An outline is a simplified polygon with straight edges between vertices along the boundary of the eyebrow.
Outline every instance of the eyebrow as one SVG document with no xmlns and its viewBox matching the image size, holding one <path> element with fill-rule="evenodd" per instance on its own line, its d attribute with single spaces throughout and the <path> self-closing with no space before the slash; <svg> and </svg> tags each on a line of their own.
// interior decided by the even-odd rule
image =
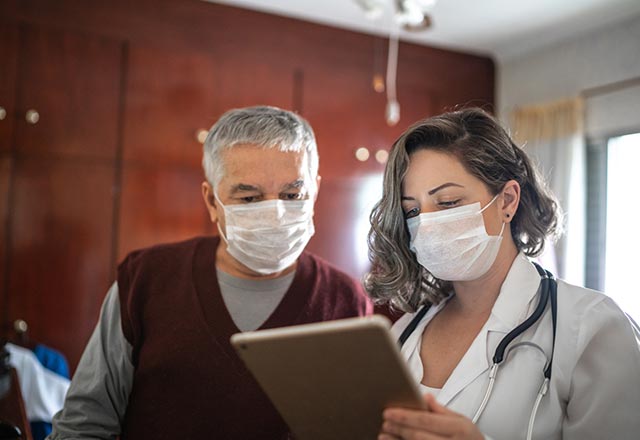
<svg viewBox="0 0 640 440">
<path fill-rule="evenodd" d="M 457 187 L 464 188 L 464 186 L 462 185 L 451 182 L 447 182 L 447 183 L 441 185 L 435 188 L 431 189 L 428 193 L 429 197 L 442 189 L 449 187 Z M 401 201 L 406 201 L 404 200 L 413 201 L 416 199 L 413 197 L 405 196 L 401 196 Z"/>
<path fill-rule="evenodd" d="M 430 196 L 443 189 L 449 187 L 454 187 L 465 188 L 462 185 L 451 182 L 447 182 L 435 188 L 431 189 L 428 193 L 429 197 Z"/>
<path fill-rule="evenodd" d="M 230 192 L 232 195 L 239 192 L 259 192 L 262 190 L 258 187 L 253 185 L 251 185 L 240 183 L 233 186 L 232 187 Z"/>
<path fill-rule="evenodd" d="M 305 183 L 303 179 L 299 179 L 295 181 L 294 181 L 283 186 L 282 191 L 290 190 L 291 189 L 298 189 L 303 187 Z"/>
</svg>

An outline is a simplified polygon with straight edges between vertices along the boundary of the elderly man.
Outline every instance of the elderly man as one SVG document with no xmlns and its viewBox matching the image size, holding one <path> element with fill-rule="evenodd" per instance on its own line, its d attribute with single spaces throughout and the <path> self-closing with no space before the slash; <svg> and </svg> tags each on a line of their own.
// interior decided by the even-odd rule
<svg viewBox="0 0 640 440">
<path fill-rule="evenodd" d="M 62 411 L 54 417 L 54 430 L 49 439 L 176 439 L 288 439 L 288 428 L 230 346 L 229 338 L 235 332 L 314 322 L 369 314 L 372 307 L 358 284 L 326 262 L 303 250 L 314 232 L 313 208 L 319 189 L 318 154 L 313 131 L 305 120 L 290 112 L 271 107 L 253 107 L 226 112 L 212 128 L 205 143 L 203 163 L 207 181 L 202 184 L 202 195 L 211 220 L 217 225 L 220 237 L 202 237 L 179 243 L 153 247 L 130 254 L 119 267 L 117 279 L 106 296 L 99 321 L 80 362 Z"/>
</svg>

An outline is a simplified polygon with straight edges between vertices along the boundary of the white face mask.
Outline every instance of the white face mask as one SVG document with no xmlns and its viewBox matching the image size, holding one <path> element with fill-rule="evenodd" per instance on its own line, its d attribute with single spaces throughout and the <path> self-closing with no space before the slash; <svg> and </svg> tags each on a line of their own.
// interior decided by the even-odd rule
<svg viewBox="0 0 640 440">
<path fill-rule="evenodd" d="M 450 281 L 465 281 L 477 279 L 486 273 L 495 261 L 499 250 L 505 225 L 504 221 L 499 236 L 488 236 L 485 227 L 482 212 L 496 200 L 497 194 L 482 210 L 479 202 L 450 209 L 429 213 L 425 213 L 407 220 L 407 224 L 411 238 L 411 249 L 415 254 L 419 263 L 438 279 Z"/>
<path fill-rule="evenodd" d="M 269 200 L 255 203 L 236 205 L 223 205 L 216 195 L 219 205 L 224 209 L 226 236 L 221 229 L 218 222 L 218 228 L 222 237 L 227 244 L 227 251 L 240 262 L 252 270 L 262 274 L 271 274 L 282 271 L 293 264 L 302 252 L 315 231 L 313 221 L 313 200 L 288 201 L 278 200 Z"/>
</svg>

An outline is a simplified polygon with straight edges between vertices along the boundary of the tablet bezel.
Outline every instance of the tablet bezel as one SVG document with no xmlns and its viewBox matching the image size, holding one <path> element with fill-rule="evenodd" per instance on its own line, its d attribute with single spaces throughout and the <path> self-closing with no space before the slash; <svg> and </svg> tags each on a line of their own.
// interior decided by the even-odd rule
<svg viewBox="0 0 640 440">
<path fill-rule="evenodd" d="M 390 332 L 390 322 L 386 317 L 374 315 L 368 317 L 352 318 L 273 329 L 269 329 L 235 334 L 231 338 L 231 343 L 287 423 L 298 440 L 334 440 L 338 438 L 363 439 L 376 438 L 382 422 L 382 412 L 386 406 L 399 406 L 424 409 L 424 402 L 418 387 L 401 355 L 397 342 Z M 359 350 L 353 348 L 357 343 Z M 342 365 L 335 368 L 331 365 Z"/>
</svg>

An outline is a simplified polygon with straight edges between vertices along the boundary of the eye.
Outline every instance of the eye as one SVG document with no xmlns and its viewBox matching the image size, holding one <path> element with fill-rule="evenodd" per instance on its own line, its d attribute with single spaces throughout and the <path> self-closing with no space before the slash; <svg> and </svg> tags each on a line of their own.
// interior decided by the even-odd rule
<svg viewBox="0 0 640 440">
<path fill-rule="evenodd" d="M 304 194 L 302 193 L 286 193 L 282 195 L 281 194 L 281 199 L 286 200 L 299 200 L 303 199 Z"/>
<path fill-rule="evenodd" d="M 242 197 L 238 200 L 240 200 L 244 203 L 250 203 L 255 202 L 259 200 L 259 196 L 244 196 L 246 197 Z"/>
<path fill-rule="evenodd" d="M 462 200 L 460 199 L 455 199 L 457 200 L 449 201 L 442 201 L 438 203 L 438 206 L 440 206 L 444 208 L 450 208 L 455 206 Z"/>
<path fill-rule="evenodd" d="M 420 212 L 418 208 L 416 207 L 410 209 L 404 213 L 405 217 L 405 219 L 408 219 L 416 216 L 419 215 Z"/>
</svg>

